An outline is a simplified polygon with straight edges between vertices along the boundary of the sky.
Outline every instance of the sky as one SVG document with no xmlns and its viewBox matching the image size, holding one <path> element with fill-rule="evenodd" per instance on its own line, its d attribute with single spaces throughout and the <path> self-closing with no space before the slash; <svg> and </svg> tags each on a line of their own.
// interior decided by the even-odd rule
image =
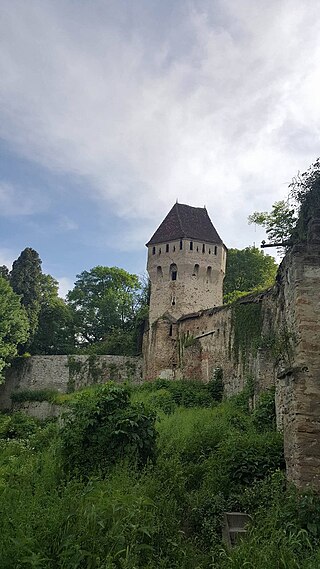
<svg viewBox="0 0 320 569">
<path fill-rule="evenodd" d="M 147 241 L 176 201 L 194 206 L 205 206 L 226 247 L 242 248 L 260 242 L 264 237 L 263 230 L 247 224 L 248 215 L 255 211 L 269 211 L 274 201 L 288 198 L 288 185 L 297 172 L 305 171 L 320 154 L 320 12 L 317 0 L 113 0 L 0 0 L 0 264 L 10 265 L 25 247 L 36 248 L 43 262 L 43 271 L 59 279 L 62 295 L 73 286 L 76 275 L 97 265 L 118 266 L 140 275 L 145 271 Z"/>
</svg>

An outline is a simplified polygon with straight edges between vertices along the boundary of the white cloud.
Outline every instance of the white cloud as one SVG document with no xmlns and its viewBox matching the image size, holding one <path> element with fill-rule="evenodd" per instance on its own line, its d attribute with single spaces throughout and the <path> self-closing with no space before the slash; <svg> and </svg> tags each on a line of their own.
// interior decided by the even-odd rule
<svg viewBox="0 0 320 569">
<path fill-rule="evenodd" d="M 163 11 L 163 21 L 153 23 L 148 16 L 148 3 L 138 2 L 140 9 L 131 9 L 132 24 L 125 17 L 126 3 L 95 0 L 89 11 L 85 3 L 78 2 L 76 13 L 72 1 L 4 0 L 1 36 L 0 74 L 2 78 L 0 128 L 1 135 L 23 154 L 49 168 L 82 176 L 96 199 L 101 200 L 124 218 L 160 220 L 177 198 L 183 202 L 207 207 L 221 234 L 229 235 L 229 241 L 247 239 L 252 229 L 244 227 L 247 215 L 255 209 L 269 209 L 272 201 L 286 194 L 286 185 L 297 170 L 306 168 L 319 152 L 320 108 L 317 95 L 320 87 L 320 17 L 317 3 L 302 3 L 297 0 L 264 0 L 260 2 L 228 0 L 222 2 L 196 1 L 183 2 L 178 13 Z M 124 230 L 123 247 L 131 240 Z"/>
<path fill-rule="evenodd" d="M 17 256 L 16 252 L 11 249 L 7 248 L 0 248 L 0 266 L 5 265 L 7 266 L 10 271 L 12 266 L 13 261 L 17 258 Z"/>
<path fill-rule="evenodd" d="M 0 216 L 20 216 L 31 215 L 46 210 L 48 206 L 48 200 L 46 196 L 40 194 L 37 190 L 18 187 L 8 182 L 0 181 Z"/>
<path fill-rule="evenodd" d="M 65 298 L 68 292 L 73 288 L 74 284 L 72 280 L 70 278 L 61 276 L 63 277 L 61 277 L 57 278 L 57 279 L 59 283 L 59 295 L 61 298 Z"/>
</svg>

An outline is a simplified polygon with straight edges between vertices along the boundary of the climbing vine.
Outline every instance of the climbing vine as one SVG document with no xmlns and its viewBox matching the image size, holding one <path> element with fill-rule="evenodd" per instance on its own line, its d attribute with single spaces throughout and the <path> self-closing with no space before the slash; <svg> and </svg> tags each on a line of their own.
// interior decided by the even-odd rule
<svg viewBox="0 0 320 569">
<path fill-rule="evenodd" d="M 230 350 L 234 358 L 237 363 L 241 362 L 244 370 L 247 369 L 249 361 L 249 354 L 254 355 L 261 343 L 262 323 L 262 307 L 260 302 L 253 302 L 249 303 L 235 303 L 232 308 L 231 328 L 233 340 L 232 344 L 230 344 Z"/>
</svg>

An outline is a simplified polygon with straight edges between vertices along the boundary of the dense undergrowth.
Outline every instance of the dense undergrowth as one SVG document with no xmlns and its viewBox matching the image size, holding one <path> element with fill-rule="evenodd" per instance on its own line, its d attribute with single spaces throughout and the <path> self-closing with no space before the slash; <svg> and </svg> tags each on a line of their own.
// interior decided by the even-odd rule
<svg viewBox="0 0 320 569">
<path fill-rule="evenodd" d="M 134 388 L 124 388 L 111 384 L 74 394 L 68 398 L 69 416 L 58 423 L 40 423 L 19 413 L 0 416 L 0 564 L 2 569 L 38 568 L 53 569 L 239 569 L 245 567 L 257 569 L 318 569 L 320 562 L 320 500 L 311 493 L 300 495 L 285 483 L 282 438 L 274 429 L 273 393 L 264 394 L 254 412 L 250 413 L 246 392 L 227 401 L 217 402 L 221 395 L 216 385 L 204 386 L 196 383 L 160 381 Z M 245 511 L 251 515 L 252 523 L 247 535 L 234 549 L 228 550 L 221 541 L 221 529 L 224 511 Z"/>
</svg>

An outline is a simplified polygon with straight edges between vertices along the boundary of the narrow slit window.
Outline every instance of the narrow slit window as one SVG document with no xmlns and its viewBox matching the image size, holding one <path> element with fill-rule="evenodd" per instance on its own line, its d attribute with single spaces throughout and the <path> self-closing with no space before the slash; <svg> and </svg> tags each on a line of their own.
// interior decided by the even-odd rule
<svg viewBox="0 0 320 569">
<path fill-rule="evenodd" d="M 175 252 L 176 248 L 174 244 L 173 248 L 173 252 Z"/>
<path fill-rule="evenodd" d="M 193 249 L 193 241 L 190 241 L 190 251 L 194 250 Z"/>
<path fill-rule="evenodd" d="M 214 255 L 217 255 L 217 246 L 215 246 L 214 249 Z"/>
<path fill-rule="evenodd" d="M 205 253 L 205 244 L 203 244 L 202 247 L 202 253 Z"/>
<path fill-rule="evenodd" d="M 173 328 L 172 323 L 169 328 L 169 336 L 172 337 L 173 333 Z"/>
<path fill-rule="evenodd" d="M 152 253 L 154 256 L 156 252 L 156 248 L 154 245 L 152 249 Z"/>
<path fill-rule="evenodd" d="M 169 244 L 166 244 L 166 252 L 169 252 Z"/>
<path fill-rule="evenodd" d="M 159 248 L 159 256 L 161 253 L 161 248 Z"/>
<path fill-rule="evenodd" d="M 209 266 L 207 268 L 207 282 L 211 282 L 212 280 L 212 268 L 213 267 Z"/>
<path fill-rule="evenodd" d="M 159 266 L 157 268 L 157 280 L 162 280 L 163 276 L 163 273 L 162 268 L 163 267 Z"/>
<path fill-rule="evenodd" d="M 183 248 L 183 242 L 184 241 L 180 240 L 180 250 L 184 249 Z"/>
<path fill-rule="evenodd" d="M 176 281 L 177 280 L 177 276 L 178 272 L 177 265 L 175 264 L 171 264 L 170 267 L 170 278 L 172 281 Z"/>
</svg>

